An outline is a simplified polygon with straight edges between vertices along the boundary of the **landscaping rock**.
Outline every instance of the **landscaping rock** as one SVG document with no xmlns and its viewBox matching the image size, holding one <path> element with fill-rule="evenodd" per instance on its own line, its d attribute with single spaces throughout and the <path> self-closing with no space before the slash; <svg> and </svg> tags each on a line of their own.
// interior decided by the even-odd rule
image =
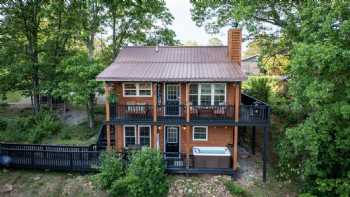
<svg viewBox="0 0 350 197">
<path fill-rule="evenodd" d="M 13 189 L 13 185 L 9 184 L 4 184 L 1 188 L 0 193 L 7 193 L 12 191 Z"/>
</svg>

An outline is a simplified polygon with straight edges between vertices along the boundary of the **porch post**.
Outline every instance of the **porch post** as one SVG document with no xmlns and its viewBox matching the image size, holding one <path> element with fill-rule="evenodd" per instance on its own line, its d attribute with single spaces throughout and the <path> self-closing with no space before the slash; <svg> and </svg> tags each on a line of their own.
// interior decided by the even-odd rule
<svg viewBox="0 0 350 197">
<path fill-rule="evenodd" d="M 108 84 L 109 83 L 105 83 L 105 88 L 104 86 L 105 92 L 105 107 L 106 115 L 105 119 L 107 123 L 106 127 L 107 137 L 107 150 L 111 150 L 110 127 L 110 109 L 109 100 L 108 98 L 110 94 L 110 88 Z"/>
<path fill-rule="evenodd" d="M 238 164 L 237 160 L 238 156 L 238 126 L 237 124 L 239 120 L 240 104 L 240 85 L 241 84 L 237 83 L 235 85 L 235 118 L 236 124 L 234 128 L 233 135 L 233 170 L 237 170 Z"/>
<path fill-rule="evenodd" d="M 158 84 L 154 83 L 152 85 L 152 90 L 153 106 L 153 122 L 157 122 L 157 85 Z"/>
<path fill-rule="evenodd" d="M 186 127 L 186 142 L 185 140 L 186 146 L 186 168 L 189 168 L 189 163 L 191 148 L 190 144 L 191 138 L 191 134 L 190 127 L 188 124 Z M 189 83 L 186 83 L 186 101 L 186 122 L 189 123 L 190 121 L 190 109 L 189 92 Z"/>
<path fill-rule="evenodd" d="M 189 93 L 189 83 L 186 83 L 186 122 L 190 122 L 190 108 Z"/>
<path fill-rule="evenodd" d="M 252 128 L 251 144 L 252 154 L 255 155 L 255 151 L 256 141 L 256 128 L 254 125 Z"/>
<path fill-rule="evenodd" d="M 152 138 L 151 143 L 152 143 L 151 147 L 156 148 L 157 148 L 157 131 L 158 127 L 155 123 L 153 126 Z"/>
<path fill-rule="evenodd" d="M 268 144 L 269 128 L 267 125 L 265 128 L 264 126 L 264 134 L 263 151 L 263 182 L 266 182 L 266 178 L 267 162 L 267 150 L 268 152 L 267 148 Z"/>
</svg>

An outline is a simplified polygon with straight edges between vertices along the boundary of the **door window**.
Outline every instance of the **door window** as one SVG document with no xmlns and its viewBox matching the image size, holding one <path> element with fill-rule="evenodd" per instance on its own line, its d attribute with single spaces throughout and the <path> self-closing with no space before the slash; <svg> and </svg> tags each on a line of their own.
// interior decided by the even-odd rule
<svg viewBox="0 0 350 197">
<path fill-rule="evenodd" d="M 135 145 L 136 143 L 136 126 L 125 126 L 124 129 L 125 147 L 129 146 L 130 145 Z"/>
<path fill-rule="evenodd" d="M 168 127 L 167 132 L 167 142 L 170 143 L 178 143 L 178 128 L 174 127 Z"/>
<path fill-rule="evenodd" d="M 178 100 L 179 93 L 179 89 L 178 85 L 167 85 L 167 100 Z"/>
</svg>

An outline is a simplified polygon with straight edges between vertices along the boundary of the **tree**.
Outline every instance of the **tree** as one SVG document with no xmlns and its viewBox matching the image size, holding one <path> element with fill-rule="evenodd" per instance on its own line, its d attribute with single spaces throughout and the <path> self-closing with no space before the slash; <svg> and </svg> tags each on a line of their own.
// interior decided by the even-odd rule
<svg viewBox="0 0 350 197">
<path fill-rule="evenodd" d="M 208 45 L 211 46 L 222 46 L 223 45 L 222 41 L 218 38 L 217 37 L 213 37 L 208 40 Z"/>
<path fill-rule="evenodd" d="M 135 1 L 129 0 L 121 2 L 106 0 L 105 4 L 107 8 L 109 25 L 112 29 L 112 60 L 116 57 L 120 49 L 125 43 L 142 44 L 150 44 L 154 45 L 155 43 L 167 45 L 174 45 L 179 43 L 175 39 L 175 33 L 171 30 L 167 29 L 166 26 L 172 22 L 173 18 L 168 9 L 164 1 L 160 0 L 155 0 Z"/>
<path fill-rule="evenodd" d="M 282 170 L 301 182 L 304 190 L 318 196 L 348 196 L 350 180 L 350 160 L 348 156 L 350 152 L 350 107 L 349 103 L 350 77 L 349 71 L 350 57 L 350 41 L 349 37 L 350 27 L 350 1 L 238 1 L 209 1 L 193 1 L 193 17 L 200 25 L 210 21 L 207 25 L 208 28 L 218 27 L 234 22 L 244 26 L 254 35 L 265 35 L 267 47 L 263 49 L 275 54 L 286 54 L 290 62 L 286 69 L 289 76 L 289 91 L 294 112 L 299 115 L 297 125 L 287 129 L 278 149 L 280 159 L 279 164 Z M 272 33 L 264 28 L 268 24 L 273 25 L 277 31 Z"/>
<path fill-rule="evenodd" d="M 39 78 L 39 54 L 41 50 L 40 39 L 40 27 L 45 10 L 47 5 L 46 1 L 38 0 L 30 0 L 26 1 L 21 0 L 17 1 L 1 1 L 0 7 L 5 21 L 3 24 L 7 25 L 8 30 L 10 30 L 5 33 L 14 33 L 16 35 L 21 37 L 21 45 L 27 49 L 21 51 L 26 55 L 25 56 L 21 65 L 27 67 L 26 70 L 30 75 L 31 86 L 29 91 L 32 98 L 32 104 L 33 112 L 37 113 L 40 109 L 40 103 L 39 99 L 40 95 Z M 13 32 L 16 30 L 18 33 Z"/>
<path fill-rule="evenodd" d="M 95 108 L 95 97 L 96 93 L 102 92 L 102 88 L 100 84 L 94 78 L 102 71 L 104 67 L 101 63 L 96 60 L 90 61 L 87 53 L 82 52 L 78 52 L 77 54 L 65 60 L 61 64 L 61 68 L 66 80 L 61 80 L 58 85 L 58 89 L 54 93 L 61 96 L 65 99 L 70 101 L 75 104 L 85 105 L 88 117 L 89 123 L 90 128 L 94 127 L 95 115 L 94 106 Z"/>
</svg>

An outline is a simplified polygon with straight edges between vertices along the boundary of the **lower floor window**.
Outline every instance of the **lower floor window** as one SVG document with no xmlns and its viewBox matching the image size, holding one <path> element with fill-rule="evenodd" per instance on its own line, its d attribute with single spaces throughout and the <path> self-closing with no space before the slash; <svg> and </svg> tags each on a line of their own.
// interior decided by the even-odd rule
<svg viewBox="0 0 350 197">
<path fill-rule="evenodd" d="M 140 144 L 142 146 L 150 146 L 151 142 L 151 127 L 149 126 L 138 126 L 138 127 L 135 125 L 127 125 L 129 126 L 124 126 L 124 146 L 127 147 L 130 145 Z M 138 132 L 138 133 L 136 132 L 137 130 Z"/>
<path fill-rule="evenodd" d="M 151 130 L 149 126 L 139 126 L 139 141 L 141 146 L 150 146 L 151 137 L 150 136 Z"/>
<path fill-rule="evenodd" d="M 127 147 L 127 146 L 136 144 L 136 126 L 125 126 L 124 129 L 124 133 L 125 147 Z"/>
<path fill-rule="evenodd" d="M 196 141 L 207 141 L 208 139 L 208 127 L 206 126 L 194 126 L 193 129 L 193 140 Z"/>
</svg>

